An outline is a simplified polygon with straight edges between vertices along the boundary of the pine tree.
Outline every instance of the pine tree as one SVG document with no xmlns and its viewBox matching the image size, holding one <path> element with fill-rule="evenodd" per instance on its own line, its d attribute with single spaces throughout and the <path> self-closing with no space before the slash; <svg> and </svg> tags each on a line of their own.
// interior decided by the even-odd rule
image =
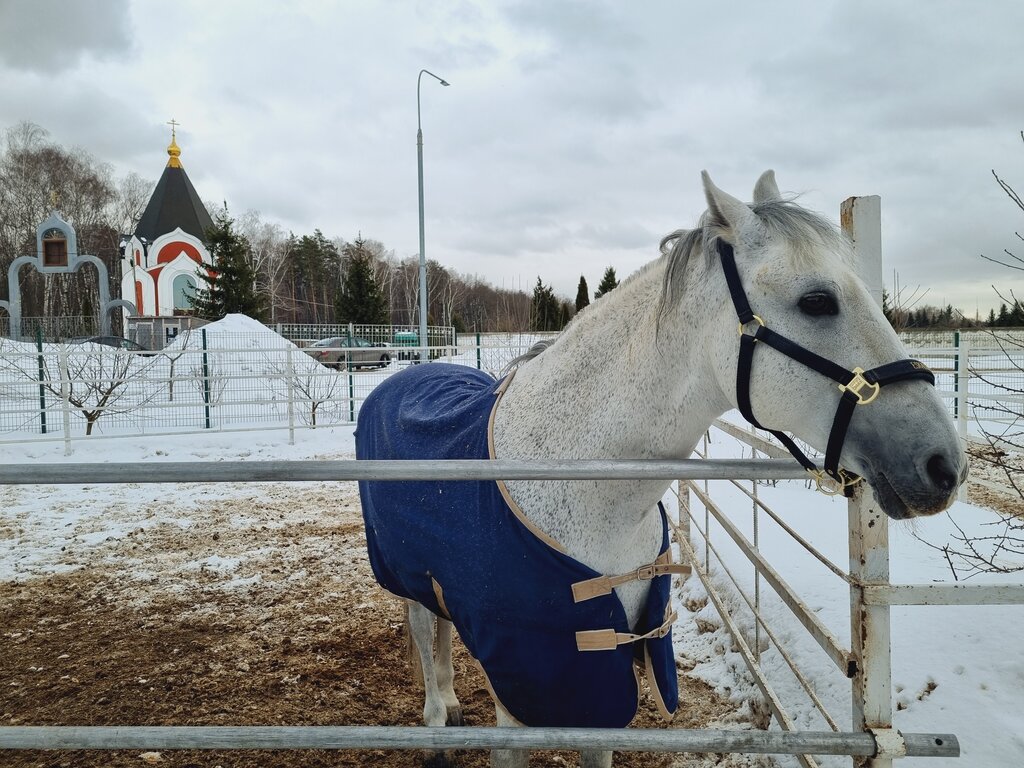
<svg viewBox="0 0 1024 768">
<path fill-rule="evenodd" d="M 530 312 L 530 331 L 553 331 L 560 330 L 560 305 L 550 286 L 545 286 L 539 276 L 534 289 Z"/>
<path fill-rule="evenodd" d="M 234 222 L 225 211 L 217 215 L 213 227 L 206 232 L 205 238 L 213 263 L 208 273 L 202 270 L 197 273 L 205 285 L 189 297 L 193 310 L 198 316 L 211 320 L 219 320 L 228 314 L 239 313 L 263 321 L 265 311 L 264 301 L 256 292 L 256 272 L 250 258 L 248 241 L 234 231 Z"/>
<path fill-rule="evenodd" d="M 385 325 L 388 321 L 388 313 L 384 298 L 374 276 L 372 256 L 366 246 L 366 241 L 359 235 L 353 243 L 346 244 L 342 252 L 347 264 L 335 304 L 337 322 L 342 323 L 349 323 L 371 325 Z"/>
<path fill-rule="evenodd" d="M 996 322 L 997 327 L 1008 327 L 1010 319 L 1010 314 L 1005 303 L 1001 303 Z"/>
<path fill-rule="evenodd" d="M 590 304 L 589 291 L 585 277 L 581 275 L 575 302 L 575 310 L 578 312 Z"/>
<path fill-rule="evenodd" d="M 594 295 L 595 299 L 598 299 L 618 286 L 619 284 L 613 267 L 608 267 L 605 272 L 597 290 Z"/>
</svg>

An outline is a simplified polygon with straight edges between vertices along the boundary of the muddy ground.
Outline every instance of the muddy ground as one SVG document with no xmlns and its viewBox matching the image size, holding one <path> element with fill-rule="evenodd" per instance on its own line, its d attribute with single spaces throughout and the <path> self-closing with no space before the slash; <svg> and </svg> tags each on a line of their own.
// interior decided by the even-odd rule
<svg viewBox="0 0 1024 768">
<path fill-rule="evenodd" d="M 1005 515 L 1020 517 L 1024 514 L 1024 455 L 998 446 L 972 440 L 968 450 L 970 468 L 967 496 L 967 500 L 971 503 L 991 508 Z"/>
<path fill-rule="evenodd" d="M 90 492 L 113 495 L 99 518 L 94 515 L 51 534 L 64 542 L 55 556 L 59 566 L 0 584 L 0 725 L 415 725 L 420 723 L 422 697 L 409 683 L 401 604 L 372 583 L 354 483 L 234 487 L 226 497 L 197 501 L 183 514 L 166 486 L 148 486 L 123 498 L 99 486 Z M 353 751 L 349 752 L 166 751 L 155 755 L 134 751 L 0 752 L 1 766 L 268 766 L 414 766 L 420 763 L 416 752 Z M 730 705 L 681 669 L 681 710 L 670 727 L 746 726 Z M 493 709 L 480 676 L 457 641 L 456 650 L 457 691 L 469 725 L 494 725 Z M 720 765 L 761 765 L 746 757 L 676 756 L 637 753 L 617 755 L 617 766 Z M 576 754 L 533 753 L 533 766 L 577 764 Z M 0 531 L 3 538 L 28 536 L 29 520 L 6 517 Z M 646 694 L 636 726 L 666 727 Z M 485 752 L 461 752 L 454 755 L 457 766 L 487 766 Z"/>
</svg>

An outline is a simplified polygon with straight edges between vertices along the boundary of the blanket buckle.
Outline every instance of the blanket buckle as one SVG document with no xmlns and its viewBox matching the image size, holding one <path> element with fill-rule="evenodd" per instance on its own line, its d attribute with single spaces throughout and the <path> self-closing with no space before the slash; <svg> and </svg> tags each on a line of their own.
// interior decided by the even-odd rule
<svg viewBox="0 0 1024 768">
<path fill-rule="evenodd" d="M 656 576 L 656 566 L 654 563 L 638 567 L 635 572 L 635 578 L 640 581 L 653 580 Z"/>
</svg>

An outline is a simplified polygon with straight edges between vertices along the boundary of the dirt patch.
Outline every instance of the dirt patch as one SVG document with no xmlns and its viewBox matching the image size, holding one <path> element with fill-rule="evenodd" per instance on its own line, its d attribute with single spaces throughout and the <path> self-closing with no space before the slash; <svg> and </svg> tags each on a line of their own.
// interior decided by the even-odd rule
<svg viewBox="0 0 1024 768">
<path fill-rule="evenodd" d="M 64 540 L 55 569 L 0 584 L 0 725 L 418 725 L 421 717 L 422 695 L 409 684 L 401 604 L 372 583 L 354 483 L 316 486 L 237 486 L 237 497 L 201 499 L 183 513 L 156 493 L 148 502 L 113 500 L 101 517 L 84 520 L 51 537 Z M 164 751 L 156 764 L 171 766 L 419 766 L 416 752 L 353 751 L 349 752 Z M 148 765 L 141 750 L 123 751 L 30 751 L 2 754 L 4 766 L 91 767 Z M 692 728 L 737 721 L 732 707 L 704 684 L 681 675 L 681 711 L 670 727 Z M 494 725 L 493 709 L 481 678 L 460 643 L 455 642 L 456 688 L 469 725 Z M 617 755 L 616 766 L 752 765 L 748 758 L 682 757 L 638 753 Z M 666 727 L 646 694 L 635 726 Z M 534 753 L 530 765 L 577 764 L 573 754 Z M 459 752 L 455 762 L 467 768 L 489 764 L 485 752 Z M 7 519 L 7 531 L 23 532 L 27 522 L 16 515 Z M 120 526 L 118 535 L 103 535 L 112 525 Z"/>
<path fill-rule="evenodd" d="M 1024 515 L 1024 500 L 1021 495 L 1024 490 L 1024 454 L 1009 451 L 972 440 L 968 448 L 969 470 L 967 489 L 967 500 L 971 503 L 992 509 L 1005 515 L 1018 516 Z"/>
</svg>

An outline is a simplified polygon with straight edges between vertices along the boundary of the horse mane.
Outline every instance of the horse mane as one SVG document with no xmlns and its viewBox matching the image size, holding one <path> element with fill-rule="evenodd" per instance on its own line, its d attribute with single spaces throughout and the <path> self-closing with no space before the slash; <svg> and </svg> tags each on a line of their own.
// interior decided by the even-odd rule
<svg viewBox="0 0 1024 768">
<path fill-rule="evenodd" d="M 506 375 L 514 369 L 538 356 L 554 343 L 558 337 L 557 337 L 537 341 L 530 347 L 528 351 L 516 357 L 503 367 L 498 378 Z"/>
<path fill-rule="evenodd" d="M 776 199 L 749 205 L 765 227 L 767 237 L 785 240 L 789 245 L 788 253 L 794 267 L 799 270 L 805 270 L 820 262 L 822 249 L 840 253 L 847 262 L 853 257 L 847 237 L 828 219 L 795 203 L 792 199 Z M 657 318 L 658 328 L 665 314 L 682 299 L 685 289 L 685 273 L 687 265 L 694 254 L 703 251 L 708 264 L 718 258 L 714 242 L 722 233 L 722 227 L 705 212 L 701 217 L 696 228 L 690 230 L 680 229 L 665 236 L 658 247 L 667 260 Z M 501 370 L 499 378 L 540 355 L 559 338 L 539 340 L 528 351 L 512 360 Z M 624 285 L 652 267 L 655 262 L 650 262 L 622 281 Z"/>
<path fill-rule="evenodd" d="M 818 263 L 823 248 L 841 253 L 847 261 L 852 253 L 848 240 L 834 224 L 823 216 L 800 206 L 791 200 L 776 199 L 749 205 L 764 225 L 768 237 L 783 239 L 790 245 L 789 254 L 796 269 L 805 270 Z M 680 229 L 664 237 L 660 244 L 660 251 L 667 259 L 659 315 L 659 319 L 682 299 L 685 287 L 685 271 L 691 257 L 702 250 L 708 263 L 717 259 L 715 241 L 723 232 L 718 222 L 713 222 L 706 211 L 701 217 L 696 228 L 691 230 Z"/>
</svg>

